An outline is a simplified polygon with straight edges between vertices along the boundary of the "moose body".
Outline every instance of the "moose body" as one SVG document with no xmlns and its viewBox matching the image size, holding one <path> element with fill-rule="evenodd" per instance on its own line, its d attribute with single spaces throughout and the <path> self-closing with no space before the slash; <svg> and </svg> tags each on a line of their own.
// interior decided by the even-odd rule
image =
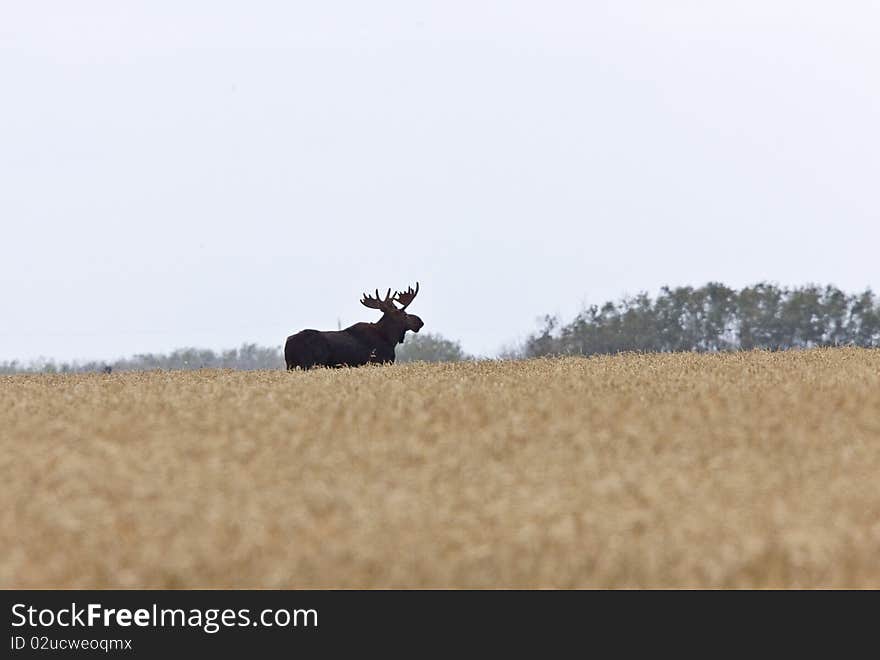
<svg viewBox="0 0 880 660">
<path fill-rule="evenodd" d="M 296 368 L 307 369 L 322 366 L 326 367 L 359 366 L 369 363 L 387 363 L 395 361 L 395 345 L 404 342 L 406 331 L 418 332 L 424 324 L 420 318 L 404 311 L 418 292 L 418 282 L 414 291 L 411 287 L 406 292 L 391 294 L 390 288 L 384 299 L 380 299 L 377 290 L 375 297 L 364 294 L 361 304 L 383 312 L 382 318 L 376 323 L 357 323 L 345 329 L 336 331 L 322 331 L 306 329 L 287 338 L 284 351 L 287 370 Z M 395 302 L 401 303 L 404 307 L 396 308 Z"/>
</svg>

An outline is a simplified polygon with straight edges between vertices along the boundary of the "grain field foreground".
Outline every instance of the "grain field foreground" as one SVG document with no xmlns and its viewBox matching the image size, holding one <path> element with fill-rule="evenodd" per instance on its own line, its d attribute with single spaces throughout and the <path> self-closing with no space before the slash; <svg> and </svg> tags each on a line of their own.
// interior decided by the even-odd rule
<svg viewBox="0 0 880 660">
<path fill-rule="evenodd" d="M 219 371 L 1 377 L 0 382 L 0 478 L 2 482 L 0 587 L 880 587 L 880 351 L 836 349 L 778 353 L 647 355 L 381 367 L 301 373 Z"/>
</svg>

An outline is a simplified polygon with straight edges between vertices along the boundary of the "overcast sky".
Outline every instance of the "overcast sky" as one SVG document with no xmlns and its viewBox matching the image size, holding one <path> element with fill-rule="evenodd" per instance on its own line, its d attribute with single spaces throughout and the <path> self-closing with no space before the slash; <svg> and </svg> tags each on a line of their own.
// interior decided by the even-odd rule
<svg viewBox="0 0 880 660">
<path fill-rule="evenodd" d="M 279 346 L 288 334 L 306 327 L 329 329 L 377 316 L 357 303 L 362 290 L 422 284 L 412 308 L 431 330 L 459 340 L 467 351 L 488 354 L 527 335 L 546 312 L 569 318 L 583 305 L 659 287 L 719 280 L 736 287 L 766 279 L 785 284 L 832 283 L 851 291 L 880 286 L 880 38 L 880 6 L 875 2 L 610 0 L 606 2 L 354 1 L 346 2 L 36 1 L 0 3 L 0 360 L 112 358 L 185 346 L 224 348 L 248 342 Z"/>
</svg>

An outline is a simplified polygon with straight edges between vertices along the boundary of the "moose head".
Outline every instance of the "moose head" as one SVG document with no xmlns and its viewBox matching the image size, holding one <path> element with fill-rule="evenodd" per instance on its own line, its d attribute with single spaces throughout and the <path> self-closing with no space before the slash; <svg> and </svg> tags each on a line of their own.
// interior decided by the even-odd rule
<svg viewBox="0 0 880 660">
<path fill-rule="evenodd" d="M 404 343 L 406 330 L 418 333 L 424 324 L 421 318 L 415 315 L 406 313 L 406 309 L 419 292 L 419 285 L 417 281 L 415 289 L 409 286 L 406 292 L 396 292 L 392 295 L 390 287 L 384 298 L 380 298 L 378 288 L 375 292 L 375 296 L 371 296 L 364 293 L 360 303 L 369 308 L 378 310 L 383 312 L 383 316 L 378 323 L 388 338 L 396 343 Z M 402 305 L 399 309 L 395 303 Z"/>
</svg>

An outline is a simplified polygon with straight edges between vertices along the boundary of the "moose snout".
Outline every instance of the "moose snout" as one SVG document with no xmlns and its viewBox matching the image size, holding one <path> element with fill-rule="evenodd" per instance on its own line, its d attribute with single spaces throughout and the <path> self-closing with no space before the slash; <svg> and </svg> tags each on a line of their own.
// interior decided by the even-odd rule
<svg viewBox="0 0 880 660">
<path fill-rule="evenodd" d="M 420 317 L 413 315 L 409 315 L 409 328 L 414 332 L 418 333 L 424 324 Z"/>
</svg>

